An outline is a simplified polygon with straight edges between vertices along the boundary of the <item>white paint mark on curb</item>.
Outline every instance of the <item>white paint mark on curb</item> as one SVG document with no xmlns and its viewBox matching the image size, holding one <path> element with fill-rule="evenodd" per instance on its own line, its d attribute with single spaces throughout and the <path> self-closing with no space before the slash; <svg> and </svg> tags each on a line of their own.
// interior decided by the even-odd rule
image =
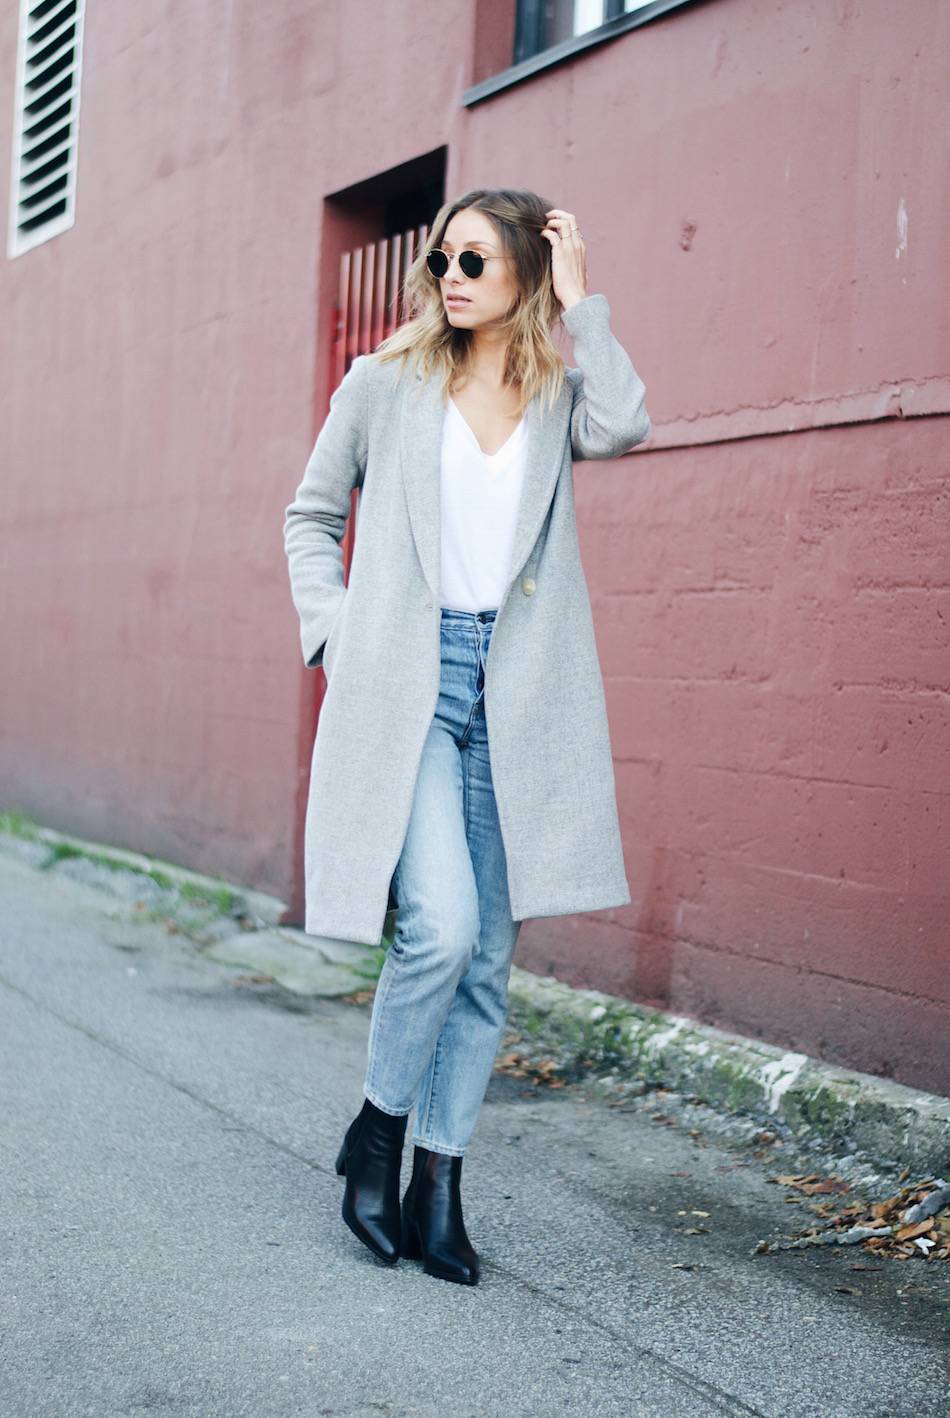
<svg viewBox="0 0 950 1418">
<path fill-rule="evenodd" d="M 759 1071 L 759 1075 L 766 1089 L 768 1110 L 771 1114 L 777 1112 L 781 1099 L 786 1091 L 795 1083 L 809 1060 L 807 1055 L 788 1052 L 779 1059 L 764 1065 Z"/>
<path fill-rule="evenodd" d="M 652 1052 L 660 1050 L 680 1033 L 688 1022 L 684 1019 L 679 1019 L 671 1027 L 652 1036 L 646 1042 L 645 1047 Z"/>
</svg>

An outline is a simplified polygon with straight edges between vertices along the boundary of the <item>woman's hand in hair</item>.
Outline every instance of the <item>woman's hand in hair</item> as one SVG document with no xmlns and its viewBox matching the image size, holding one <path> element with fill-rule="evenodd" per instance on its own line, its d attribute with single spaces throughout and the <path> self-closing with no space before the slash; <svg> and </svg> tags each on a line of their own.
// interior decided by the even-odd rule
<svg viewBox="0 0 950 1418">
<path fill-rule="evenodd" d="M 588 280 L 587 272 L 586 249 L 573 214 L 561 209 L 549 209 L 545 214 L 548 219 L 547 224 L 540 234 L 548 240 L 551 246 L 551 271 L 554 292 L 564 311 L 586 297 Z"/>
</svg>

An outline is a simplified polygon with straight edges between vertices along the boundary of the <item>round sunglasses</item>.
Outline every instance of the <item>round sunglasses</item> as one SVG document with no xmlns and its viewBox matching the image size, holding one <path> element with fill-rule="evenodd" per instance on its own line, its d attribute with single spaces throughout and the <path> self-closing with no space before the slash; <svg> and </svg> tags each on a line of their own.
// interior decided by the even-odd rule
<svg viewBox="0 0 950 1418">
<path fill-rule="evenodd" d="M 478 277 L 483 273 L 485 260 L 497 259 L 513 259 L 509 256 L 491 256 L 485 257 L 475 250 L 465 249 L 459 253 L 459 265 L 464 275 L 473 279 Z M 445 275 L 451 263 L 451 257 L 439 248 L 434 248 L 427 253 L 426 262 L 429 270 L 434 277 L 440 278 Z"/>
</svg>

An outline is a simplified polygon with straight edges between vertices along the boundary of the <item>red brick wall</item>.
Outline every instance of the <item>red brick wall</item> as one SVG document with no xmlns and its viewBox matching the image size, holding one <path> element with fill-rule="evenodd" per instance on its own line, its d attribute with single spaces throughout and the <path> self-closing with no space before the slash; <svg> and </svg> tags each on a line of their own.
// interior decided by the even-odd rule
<svg viewBox="0 0 950 1418">
<path fill-rule="evenodd" d="M 866 424 L 632 455 L 605 469 L 581 463 L 575 470 L 615 754 L 615 765 L 633 903 L 622 910 L 525 926 L 518 962 L 772 1041 L 942 1092 L 950 1080 L 950 718 L 950 601 L 948 419 L 920 419 Z"/>
<path fill-rule="evenodd" d="M 615 329 L 647 382 L 653 444 L 614 465 L 577 465 L 578 509 L 617 752 L 617 779 L 634 902 L 625 911 L 528 923 L 520 958 L 541 967 L 911 1083 L 948 1091 L 947 646 L 946 460 L 950 340 L 945 192 L 950 6 L 867 0 L 712 0 L 680 9 L 468 108 L 461 95 L 505 50 L 478 27 L 511 22 L 502 0 L 446 0 L 437 13 L 422 0 L 205 4 L 111 1 L 87 9 L 75 228 L 0 268 L 0 606 L 0 800 L 67 829 L 149 850 L 290 896 L 315 695 L 302 667 L 280 530 L 325 407 L 336 253 L 352 207 L 325 199 L 447 145 L 449 195 L 480 184 L 526 184 L 577 215 L 588 246 L 591 289 L 608 295 Z M 16 6 L 0 11 L 0 69 L 15 74 Z M 10 152 L 12 104 L 0 104 L 0 150 Z"/>
</svg>

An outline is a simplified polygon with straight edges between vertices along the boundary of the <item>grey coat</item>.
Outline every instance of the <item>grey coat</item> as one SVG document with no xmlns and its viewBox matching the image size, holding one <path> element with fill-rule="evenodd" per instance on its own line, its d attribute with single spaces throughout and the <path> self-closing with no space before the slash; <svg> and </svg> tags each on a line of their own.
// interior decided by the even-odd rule
<svg viewBox="0 0 950 1418">
<path fill-rule="evenodd" d="M 334 394 L 293 502 L 285 509 L 284 540 L 305 665 L 322 665 L 328 680 L 313 747 L 305 836 L 306 931 L 311 934 L 380 944 L 392 878 L 405 836 L 421 752 L 437 703 L 440 680 L 440 454 L 444 407 L 437 378 L 425 379 L 363 354 L 355 358 Z M 579 368 L 570 368 L 556 405 L 542 417 L 537 396 L 528 403 L 528 451 L 506 591 L 496 616 L 486 664 L 485 707 L 493 780 L 506 856 L 510 903 L 515 920 L 595 910 L 630 902 L 620 836 L 603 685 L 575 521 L 572 460 L 614 458 L 646 439 L 651 430 L 643 383 L 610 328 L 606 296 L 592 293 L 562 314 Z M 341 543 L 354 485 L 361 488 L 349 581 L 344 587 Z"/>
</svg>

